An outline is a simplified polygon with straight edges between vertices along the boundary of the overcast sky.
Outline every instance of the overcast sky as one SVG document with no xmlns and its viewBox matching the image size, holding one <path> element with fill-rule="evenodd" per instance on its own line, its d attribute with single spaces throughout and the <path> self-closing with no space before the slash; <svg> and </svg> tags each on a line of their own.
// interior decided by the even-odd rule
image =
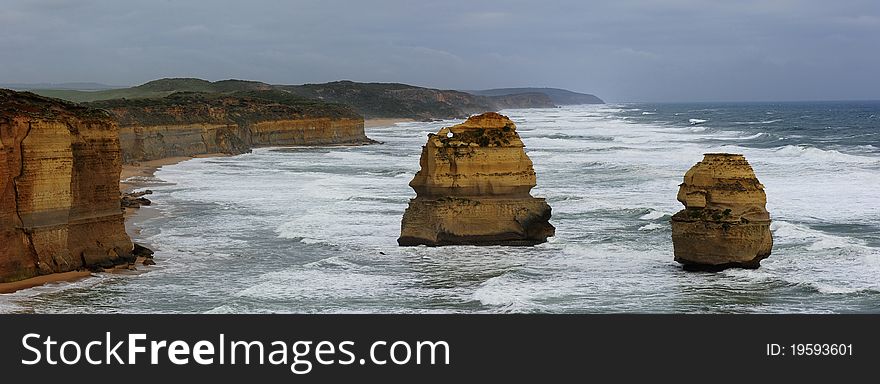
<svg viewBox="0 0 880 384">
<path fill-rule="evenodd" d="M 271 0 L 221 1 L 153 0 L 0 0 L 0 83 L 73 82 L 88 81 L 130 86 L 163 77 L 197 77 L 212 80 L 235 78 L 290 84 L 348 79 L 358 81 L 399 82 L 447 89 L 471 89 L 519 86 L 551 86 L 592 93 L 611 101 L 687 101 L 880 99 L 880 0 L 752 1 L 550 1 L 395 1 Z"/>
</svg>

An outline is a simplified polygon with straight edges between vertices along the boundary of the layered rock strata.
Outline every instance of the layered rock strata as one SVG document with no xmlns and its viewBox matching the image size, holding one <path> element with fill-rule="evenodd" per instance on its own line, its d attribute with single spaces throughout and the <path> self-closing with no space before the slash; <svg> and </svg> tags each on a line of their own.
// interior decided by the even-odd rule
<svg viewBox="0 0 880 384">
<path fill-rule="evenodd" d="M 9 282 L 51 273 L 71 271 L 86 267 L 110 265 L 130 261 L 133 245 L 125 230 L 120 206 L 119 179 L 121 164 L 117 124 L 104 112 L 38 96 L 30 93 L 0 90 L 0 282 Z"/>
<path fill-rule="evenodd" d="M 420 163 L 421 168 L 410 183 L 417 195 L 410 203 L 403 216 L 401 234 L 398 243 L 403 246 L 468 244 L 477 245 L 531 245 L 544 242 L 556 232 L 550 223 L 551 209 L 544 199 L 531 197 L 530 191 L 536 184 L 536 175 L 531 161 L 524 151 L 524 145 L 516 131 L 516 125 L 505 116 L 491 112 L 468 118 L 464 123 L 442 129 L 436 134 L 430 134 L 421 154 Z"/>
<path fill-rule="evenodd" d="M 374 142 L 365 136 L 363 118 L 348 107 L 314 100 L 307 100 L 282 91 L 265 90 L 216 94 L 189 92 L 176 93 L 163 98 L 127 100 L 123 99 L 94 102 L 87 105 L 107 110 L 119 121 L 122 152 L 125 164 L 167 158 L 218 153 L 234 155 L 249 152 L 251 148 L 265 146 L 323 145 L 366 144 Z"/>
<path fill-rule="evenodd" d="M 729 267 L 758 268 L 761 260 L 771 255 L 772 237 L 770 230 L 770 217 L 766 207 L 766 196 L 763 185 L 759 182 L 752 168 L 743 155 L 720 153 L 704 154 L 704 159 L 688 170 L 680 187 L 677 198 L 686 208 L 672 216 L 671 223 L 675 260 L 683 264 L 686 269 L 717 270 Z"/>
</svg>

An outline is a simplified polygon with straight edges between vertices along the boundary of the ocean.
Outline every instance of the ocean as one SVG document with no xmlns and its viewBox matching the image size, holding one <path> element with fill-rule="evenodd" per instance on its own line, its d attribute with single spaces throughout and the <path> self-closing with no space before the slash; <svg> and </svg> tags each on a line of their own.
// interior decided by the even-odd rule
<svg viewBox="0 0 880 384">
<path fill-rule="evenodd" d="M 711 103 L 667 104 L 631 103 L 501 111 L 516 123 L 539 177 L 532 195 L 548 199 L 557 236 L 535 247 L 397 247 L 401 216 L 414 191 L 407 185 L 418 168 L 419 153 L 427 134 L 457 121 L 399 123 L 394 126 L 367 129 L 368 136 L 384 144 L 355 147 L 264 148 L 240 156 L 194 159 L 160 169 L 150 181 L 152 212 L 134 224 L 140 232 L 134 240 L 154 247 L 158 264 L 137 275 L 103 273 L 89 279 L 34 288 L 0 297 L 0 312 L 75 313 L 340 313 L 604 313 L 630 312 L 671 313 L 880 313 L 880 102 L 812 102 L 808 103 Z M 673 259 L 669 217 L 683 207 L 675 197 L 684 172 L 709 152 L 744 153 L 766 189 L 775 245 L 771 256 L 756 270 L 730 269 L 716 273 L 683 271 Z"/>
</svg>

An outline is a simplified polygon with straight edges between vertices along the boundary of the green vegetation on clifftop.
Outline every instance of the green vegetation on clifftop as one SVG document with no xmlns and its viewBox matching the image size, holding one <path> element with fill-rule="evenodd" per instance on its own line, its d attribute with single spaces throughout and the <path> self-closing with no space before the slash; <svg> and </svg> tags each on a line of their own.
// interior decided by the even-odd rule
<svg viewBox="0 0 880 384">
<path fill-rule="evenodd" d="M 236 122 L 240 124 L 263 121 L 325 117 L 358 119 L 362 117 L 348 106 L 300 97 L 283 91 L 275 90 L 253 90 L 223 93 L 191 92 L 176 92 L 161 98 L 119 99 L 90 102 L 82 105 L 112 111 L 121 125 L 150 125 Z"/>
<path fill-rule="evenodd" d="M 551 108 L 561 104 L 602 101 L 594 96 L 557 89 L 531 88 L 465 92 L 453 90 L 442 90 L 397 83 L 361 83 L 349 81 L 341 81 L 319 84 L 289 85 L 272 85 L 260 82 L 241 80 L 226 80 L 213 82 L 194 78 L 167 78 L 152 81 L 136 87 L 95 91 L 57 90 L 34 90 L 37 94 L 78 102 L 92 102 L 115 99 L 134 100 L 164 98 L 179 92 L 196 92 L 208 94 L 229 94 L 245 91 L 275 91 L 295 95 L 301 98 L 347 105 L 366 118 L 407 118 L 421 120 L 463 118 L 473 114 L 510 108 Z"/>
</svg>

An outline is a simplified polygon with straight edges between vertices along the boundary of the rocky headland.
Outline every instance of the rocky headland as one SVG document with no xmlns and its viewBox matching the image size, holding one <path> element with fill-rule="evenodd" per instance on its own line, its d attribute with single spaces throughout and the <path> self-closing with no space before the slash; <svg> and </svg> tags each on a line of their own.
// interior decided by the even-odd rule
<svg viewBox="0 0 880 384">
<path fill-rule="evenodd" d="M 477 245 L 531 245 L 544 242 L 556 232 L 550 223 L 551 209 L 544 199 L 531 197 L 530 191 L 536 184 L 536 175 L 531 161 L 524 151 L 524 144 L 517 133 L 515 124 L 505 116 L 491 112 L 470 117 L 464 123 L 442 129 L 436 134 L 430 134 L 421 154 L 420 163 L 421 168 L 410 183 L 417 196 L 411 200 L 402 220 L 401 235 L 397 242 L 402 246 L 470 244 Z"/>
<path fill-rule="evenodd" d="M 602 102 L 594 96 L 559 89 L 545 88 L 525 88 L 479 91 L 468 91 L 444 90 L 397 83 L 365 83 L 349 81 L 338 81 L 315 84 L 289 85 L 275 85 L 255 81 L 235 80 L 209 81 L 193 78 L 165 78 L 128 88 L 82 91 L 67 89 L 40 89 L 33 91 L 43 95 L 78 102 L 87 102 L 116 99 L 132 99 L 161 98 L 180 92 L 212 93 L 217 94 L 277 90 L 306 99 L 346 105 L 367 119 L 393 119 L 426 120 L 464 118 L 472 114 L 511 108 L 551 108 L 562 104 Z"/>
<path fill-rule="evenodd" d="M 92 102 L 85 105 L 106 110 L 118 121 L 123 161 L 128 164 L 174 157 L 189 157 L 208 154 L 223 154 L 232 155 L 250 152 L 253 147 L 268 146 L 316 145 L 352 145 L 373 143 L 365 135 L 363 118 L 347 106 L 302 98 L 280 90 L 253 90 L 227 93 L 179 92 L 161 98 L 117 99 Z"/>
<path fill-rule="evenodd" d="M 722 153 L 704 154 L 704 159 L 687 171 L 678 193 L 677 198 L 686 208 L 672 216 L 671 223 L 675 260 L 684 265 L 686 270 L 718 270 L 730 267 L 758 268 L 761 260 L 770 255 L 773 243 L 770 228 L 770 216 L 766 208 L 766 195 L 752 168 L 743 155 Z"/>
<path fill-rule="evenodd" d="M 360 83 L 349 81 L 338 81 L 321 84 L 311 84 L 284 86 L 278 87 L 301 96 L 349 105 L 367 118 L 406 118 L 416 120 L 427 120 L 465 118 L 473 114 L 510 108 L 551 108 L 556 106 L 548 95 L 537 92 L 527 92 L 494 96 L 477 95 L 461 91 L 427 88 L 395 83 Z"/>
<path fill-rule="evenodd" d="M 133 245 L 125 230 L 120 204 L 119 179 L 122 162 L 116 121 L 106 112 L 32 94 L 0 89 L 0 283 L 22 280 L 42 275 L 105 267 L 134 261 Z"/>
<path fill-rule="evenodd" d="M 525 88 L 504 88 L 470 91 L 466 91 L 473 94 L 493 97 L 531 93 L 540 93 L 549 97 L 554 104 L 561 105 L 596 104 L 604 104 L 604 101 L 595 95 L 576 92 L 563 89 L 553 88 L 541 88 L 527 87 Z"/>
</svg>

